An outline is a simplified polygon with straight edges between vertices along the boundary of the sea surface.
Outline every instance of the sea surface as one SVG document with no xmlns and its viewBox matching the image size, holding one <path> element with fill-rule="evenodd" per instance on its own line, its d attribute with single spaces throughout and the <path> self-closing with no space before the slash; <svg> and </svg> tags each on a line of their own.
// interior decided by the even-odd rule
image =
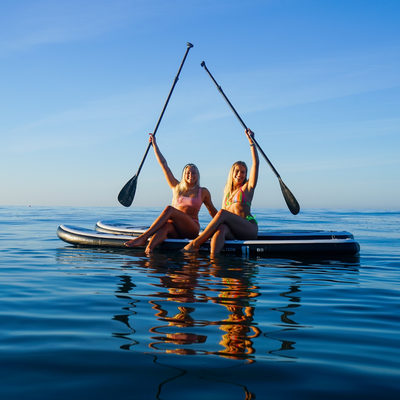
<svg viewBox="0 0 400 400">
<path fill-rule="evenodd" d="M 360 210 L 303 210 L 295 217 L 286 210 L 253 209 L 262 230 L 290 229 L 343 230 L 353 233 L 361 248 L 360 256 L 349 259 L 301 259 L 247 258 L 223 255 L 211 259 L 208 254 L 189 255 L 178 252 L 145 254 L 140 250 L 116 250 L 76 248 L 58 239 L 56 232 L 58 225 L 70 224 L 92 229 L 99 219 L 149 225 L 162 209 L 113 207 L 100 208 L 0 206 L 0 399 L 58 400 L 147 399 L 249 400 L 254 399 L 400 399 L 400 211 Z M 209 220 L 207 213 L 202 211 L 200 221 L 203 228 Z"/>
</svg>

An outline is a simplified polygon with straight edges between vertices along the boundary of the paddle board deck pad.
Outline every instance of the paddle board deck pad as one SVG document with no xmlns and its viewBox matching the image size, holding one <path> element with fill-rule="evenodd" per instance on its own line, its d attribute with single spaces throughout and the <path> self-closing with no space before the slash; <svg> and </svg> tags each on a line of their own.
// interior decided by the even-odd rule
<svg viewBox="0 0 400 400">
<path fill-rule="evenodd" d="M 249 255 L 262 257 L 299 255 L 306 256 L 353 256 L 359 253 L 360 247 L 350 232 L 325 231 L 289 231 L 271 232 L 260 232 L 257 240 L 227 240 L 222 253 L 241 255 Z M 145 231 L 148 227 L 136 227 L 131 225 L 100 221 L 96 225 L 95 230 L 86 229 L 69 225 L 60 225 L 56 233 L 60 239 L 75 246 L 84 247 L 93 247 L 106 248 L 111 247 L 128 249 L 126 250 L 144 249 L 144 247 L 127 248 L 124 243 Z M 191 240 L 187 239 L 167 239 L 157 247 L 157 251 L 179 251 Z M 210 242 L 208 241 L 201 246 L 200 251 L 210 252 Z"/>
<path fill-rule="evenodd" d="M 150 227 L 146 226 L 136 226 L 129 224 L 119 223 L 107 221 L 99 221 L 95 226 L 95 231 L 110 233 L 127 235 L 136 237 L 140 235 L 144 232 Z"/>
</svg>

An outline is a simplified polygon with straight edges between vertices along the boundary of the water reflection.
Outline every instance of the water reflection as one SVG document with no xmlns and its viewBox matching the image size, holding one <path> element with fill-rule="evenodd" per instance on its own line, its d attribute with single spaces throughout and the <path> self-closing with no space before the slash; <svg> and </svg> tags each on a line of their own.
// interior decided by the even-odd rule
<svg viewBox="0 0 400 400">
<path fill-rule="evenodd" d="M 295 295 L 296 293 L 300 294 L 301 291 L 299 286 L 290 286 L 289 291 L 281 293 L 280 296 L 288 299 L 289 303 L 286 307 L 272 308 L 274 310 L 281 312 L 281 320 L 284 324 L 295 325 L 299 324 L 289 317 L 296 315 L 294 309 L 300 306 L 300 295 Z M 292 302 L 299 303 L 297 304 L 292 304 Z"/>
<path fill-rule="evenodd" d="M 177 268 L 160 266 L 156 257 L 140 261 L 136 260 L 124 264 L 124 268 L 129 267 L 146 269 L 147 276 L 155 278 L 157 282 L 150 284 L 158 290 L 146 296 L 151 297 L 149 303 L 154 311 L 155 318 L 158 323 L 150 329 L 152 343 L 148 346 L 154 350 L 177 354 L 214 354 L 235 359 L 245 359 L 252 363 L 252 356 L 255 352 L 253 339 L 260 336 L 261 332 L 254 318 L 256 298 L 260 296 L 259 288 L 254 283 L 257 273 L 257 266 L 251 265 L 244 271 L 242 262 L 227 266 L 226 259 L 208 259 L 196 257 L 186 257 L 182 266 Z M 124 282 L 118 289 L 119 293 L 126 289 L 125 294 L 131 294 L 131 289 L 135 285 L 127 283 L 127 276 L 123 276 Z M 205 349 L 199 345 L 215 339 L 216 335 L 220 337 L 216 343 L 210 342 Z M 215 311 L 215 306 L 211 307 L 212 303 L 221 309 Z M 214 315 L 223 317 L 219 319 L 213 319 Z M 205 310 L 200 306 L 204 304 L 207 306 Z"/>
<path fill-rule="evenodd" d="M 130 253 L 69 248 L 58 253 L 58 261 L 82 269 L 82 262 L 97 263 L 100 259 L 109 261 L 109 268 L 119 271 L 119 282 L 115 295 L 124 302 L 123 313 L 112 318 L 122 323 L 129 331 L 122 333 L 114 333 L 113 336 L 128 341 L 120 347 L 127 350 L 140 345 L 140 351 L 146 346 L 156 353 L 186 355 L 213 355 L 253 363 L 259 358 L 289 358 L 296 361 L 296 341 L 284 338 L 288 332 L 311 327 L 303 324 L 295 315 L 301 306 L 302 287 L 310 285 L 332 285 L 336 283 L 356 283 L 358 273 L 358 260 L 317 262 L 313 260 L 253 260 L 224 256 L 211 257 L 206 256 L 177 254 L 169 255 L 153 253 L 149 258 L 137 253 L 133 258 Z M 137 335 L 138 324 L 147 327 L 147 339 Z M 151 307 L 153 317 L 143 314 L 143 301 Z M 119 269 L 114 265 L 117 260 L 120 264 Z"/>
<path fill-rule="evenodd" d="M 358 284 L 358 260 L 337 261 L 241 259 L 237 257 L 220 256 L 213 258 L 206 256 L 177 254 L 169 255 L 155 253 L 149 257 L 138 253 L 133 254 L 122 252 L 66 248 L 58 251 L 57 260 L 60 264 L 70 266 L 66 273 L 87 274 L 104 274 L 105 269 L 119 280 L 113 295 L 122 302 L 121 312 L 111 318 L 125 328 L 111 335 L 123 341 L 121 349 L 139 353 L 146 357 L 152 357 L 154 364 L 170 370 L 169 374 L 160 375 L 157 398 L 161 398 L 161 392 L 172 386 L 188 372 L 192 359 L 179 363 L 171 356 L 213 356 L 220 360 L 237 361 L 239 365 L 256 363 L 262 361 L 285 361 L 296 362 L 299 354 L 299 330 L 314 329 L 313 324 L 305 325 L 305 313 L 300 313 L 304 294 L 311 287 Z M 232 379 L 223 382 L 243 391 L 240 398 L 251 399 L 255 396 L 246 386 Z M 235 365 L 215 367 L 215 374 L 208 368 L 209 376 L 200 378 L 221 383 L 221 370 Z M 206 360 L 214 365 L 210 357 Z"/>
</svg>

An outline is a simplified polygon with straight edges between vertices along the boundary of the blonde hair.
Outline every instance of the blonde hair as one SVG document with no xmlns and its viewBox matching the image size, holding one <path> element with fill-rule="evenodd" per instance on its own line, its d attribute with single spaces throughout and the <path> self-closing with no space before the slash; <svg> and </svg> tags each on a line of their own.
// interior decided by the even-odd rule
<svg viewBox="0 0 400 400">
<path fill-rule="evenodd" d="M 232 166 L 229 173 L 226 185 L 224 189 L 223 194 L 222 206 L 224 209 L 226 198 L 229 197 L 229 196 L 233 189 L 233 174 L 236 166 L 240 165 L 246 168 L 246 175 L 243 183 L 244 185 L 247 181 L 247 175 L 248 169 L 246 163 L 242 161 L 236 161 Z"/>
<path fill-rule="evenodd" d="M 194 188 L 196 187 L 200 187 L 200 174 L 198 169 L 196 165 L 191 163 L 184 165 L 184 167 L 182 173 L 181 179 L 178 185 L 175 187 L 173 195 L 173 200 L 176 200 L 180 195 L 181 197 L 182 193 L 189 189 L 186 182 L 185 177 L 186 169 L 190 167 L 194 168 L 196 172 L 197 176 L 197 180 L 195 185 Z"/>
</svg>

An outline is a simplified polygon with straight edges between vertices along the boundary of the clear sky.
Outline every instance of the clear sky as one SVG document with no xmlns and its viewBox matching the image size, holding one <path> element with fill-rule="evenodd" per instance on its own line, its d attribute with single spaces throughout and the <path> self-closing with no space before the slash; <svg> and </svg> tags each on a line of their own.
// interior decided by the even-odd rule
<svg viewBox="0 0 400 400">
<path fill-rule="evenodd" d="M 400 1 L 395 0 L 110 0 L 3 0 L 0 5 L 0 66 L 1 78 L 0 101 L 0 205 L 120 206 L 117 199 L 120 189 L 136 173 L 148 143 L 148 135 L 155 127 L 189 42 L 193 44 L 157 133 L 158 144 L 178 179 L 184 164 L 192 161 L 200 168 L 202 185 L 210 189 L 216 208 L 221 206 L 222 192 L 230 166 L 237 160 L 251 161 L 249 146 L 242 127 L 201 65 L 203 60 L 247 126 L 255 132 L 257 140 L 302 208 L 364 208 L 399 209 L 400 202 Z M 139 177 L 133 207 L 161 207 L 170 203 L 172 195 L 151 148 Z M 277 178 L 261 157 L 260 175 L 253 206 L 265 208 L 286 208 Z"/>
</svg>

